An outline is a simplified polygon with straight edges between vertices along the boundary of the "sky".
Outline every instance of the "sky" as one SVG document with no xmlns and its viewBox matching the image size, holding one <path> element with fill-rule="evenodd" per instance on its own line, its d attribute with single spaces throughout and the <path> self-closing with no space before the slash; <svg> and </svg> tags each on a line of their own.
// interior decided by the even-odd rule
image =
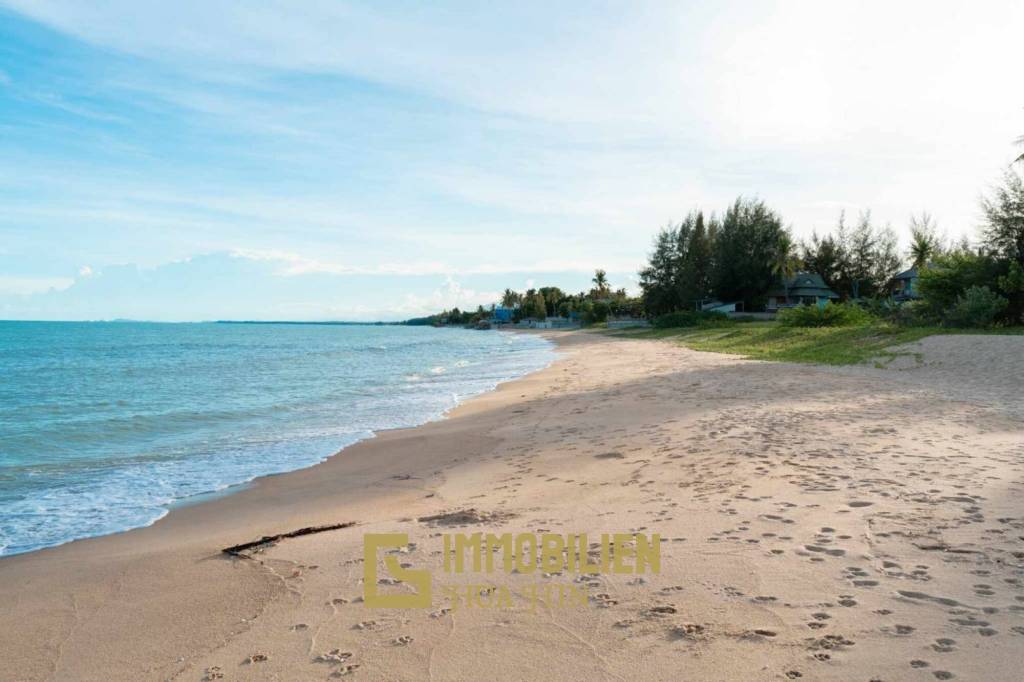
<svg viewBox="0 0 1024 682">
<path fill-rule="evenodd" d="M 841 210 L 852 216 L 869 208 L 877 225 L 891 224 L 906 244 L 910 215 L 927 209 L 949 237 L 975 236 L 981 220 L 978 202 L 1020 150 L 1013 141 L 1024 133 L 1023 4 L 1019 0 L 970 3 L 904 2 L 452 2 L 230 1 L 0 0 L 0 319 L 219 319 L 390 320 L 495 302 L 503 289 L 550 285 L 582 291 L 597 267 L 632 292 L 656 231 L 695 208 L 720 212 L 739 195 L 764 199 L 801 238 L 832 229 Z"/>
</svg>

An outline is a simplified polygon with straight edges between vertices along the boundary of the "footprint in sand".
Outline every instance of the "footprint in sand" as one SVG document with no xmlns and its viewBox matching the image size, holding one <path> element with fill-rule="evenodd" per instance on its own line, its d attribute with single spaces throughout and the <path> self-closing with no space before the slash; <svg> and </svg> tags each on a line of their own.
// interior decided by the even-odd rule
<svg viewBox="0 0 1024 682">
<path fill-rule="evenodd" d="M 331 673 L 331 677 L 340 677 L 350 675 L 355 673 L 360 666 L 357 664 L 351 664 Z"/>
<path fill-rule="evenodd" d="M 660 617 L 677 613 L 677 609 L 672 606 L 657 606 L 649 608 L 645 613 L 646 616 L 651 617 Z"/>
<path fill-rule="evenodd" d="M 332 649 L 332 650 L 324 654 L 319 655 L 312 660 L 319 663 L 338 664 L 343 663 L 354 655 L 350 652 L 344 652 L 339 649 Z"/>
<path fill-rule="evenodd" d="M 669 638 L 675 640 L 695 637 L 703 634 L 706 628 L 702 625 L 693 623 L 683 623 L 671 627 L 668 631 Z"/>
</svg>

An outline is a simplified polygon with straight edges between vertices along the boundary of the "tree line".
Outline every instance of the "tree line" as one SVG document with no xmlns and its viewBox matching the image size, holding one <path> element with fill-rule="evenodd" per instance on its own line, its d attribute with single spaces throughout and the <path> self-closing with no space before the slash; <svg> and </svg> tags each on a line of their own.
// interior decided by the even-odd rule
<svg viewBox="0 0 1024 682">
<path fill-rule="evenodd" d="M 719 216 L 694 210 L 678 223 L 660 229 L 646 265 L 640 272 L 643 309 L 649 317 L 696 309 L 710 300 L 741 303 L 745 311 L 760 310 L 770 289 L 782 286 L 798 272 L 814 272 L 845 301 L 857 301 L 877 311 L 893 305 L 890 295 L 893 277 L 908 266 L 918 268 L 920 300 L 889 314 L 902 319 L 931 323 L 974 324 L 985 318 L 990 322 L 1020 323 L 1024 312 L 1024 178 L 1011 168 L 990 196 L 982 199 L 984 223 L 978 244 L 965 239 L 949 245 L 938 233 L 934 221 L 926 212 L 910 219 L 911 243 L 906 254 L 900 254 L 896 232 L 891 227 L 874 225 L 870 211 L 862 212 L 851 225 L 842 211 L 833 230 L 821 236 L 814 232 L 808 240 L 797 242 L 779 214 L 760 200 L 740 197 Z M 971 309 L 979 309 L 972 319 Z"/>
<path fill-rule="evenodd" d="M 586 322 L 603 322 L 610 314 L 617 315 L 640 314 L 640 303 L 638 299 L 630 297 L 624 288 L 612 289 L 605 270 L 597 269 L 592 280 L 593 287 L 588 291 L 584 291 L 574 294 L 568 294 L 558 287 L 549 286 L 529 289 L 522 293 L 509 289 L 504 290 L 500 305 L 513 310 L 513 321 L 529 318 L 543 320 L 549 317 L 577 317 Z"/>
<path fill-rule="evenodd" d="M 507 287 L 503 293 L 499 305 L 511 311 L 511 320 L 517 322 L 526 319 L 545 320 L 550 317 L 576 318 L 585 323 L 605 322 L 609 315 L 642 316 L 642 305 L 639 299 L 628 295 L 625 288 L 612 289 L 605 270 L 597 269 L 592 280 L 592 289 L 574 294 L 567 293 L 557 286 L 546 286 L 528 289 L 522 292 Z M 486 308 L 479 306 L 475 312 L 460 311 L 457 307 L 434 315 L 407 320 L 405 324 L 420 325 L 459 325 L 474 324 L 479 321 L 492 319 L 495 313 L 496 304 Z"/>
<path fill-rule="evenodd" d="M 910 248 L 901 255 L 893 228 L 874 224 L 870 211 L 861 212 L 851 223 L 841 211 L 833 231 L 798 242 L 779 214 L 760 199 L 739 197 L 720 215 L 695 209 L 677 224 L 669 224 L 658 232 L 646 265 L 639 272 L 641 297 L 631 298 L 624 288 L 612 289 L 604 270 L 596 270 L 591 290 L 570 294 L 555 286 L 534 287 L 522 292 L 506 289 L 499 304 L 512 310 L 514 320 L 572 316 L 586 322 L 603 322 L 609 315 L 653 318 L 673 312 L 699 310 L 702 304 L 714 300 L 741 304 L 744 311 L 761 310 L 772 288 L 781 287 L 798 272 L 814 272 L 845 301 L 857 302 L 875 313 L 900 322 L 978 326 L 994 323 L 1018 324 L 1024 321 L 1024 178 L 1011 167 L 981 205 L 984 220 L 978 240 L 949 243 L 938 233 L 934 220 L 926 212 L 909 219 Z M 455 309 L 407 322 L 411 324 L 470 324 L 492 317 L 495 305 L 472 312 Z M 917 301 L 896 306 L 890 294 L 894 276 L 907 267 L 918 268 Z"/>
<path fill-rule="evenodd" d="M 820 237 L 815 233 L 808 242 L 797 243 L 779 214 L 760 200 L 740 197 L 719 217 L 696 209 L 678 224 L 666 226 L 658 234 L 646 267 L 639 272 L 643 303 L 648 314 L 654 316 L 676 311 L 699 309 L 701 304 L 712 300 L 741 303 L 745 310 L 757 310 L 765 304 L 767 291 L 801 271 L 816 271 L 843 299 L 879 295 L 900 268 L 901 261 L 897 252 L 897 238 L 892 228 L 873 226 L 870 212 L 862 213 L 852 228 L 847 225 L 845 215 L 841 212 L 835 232 Z"/>
</svg>

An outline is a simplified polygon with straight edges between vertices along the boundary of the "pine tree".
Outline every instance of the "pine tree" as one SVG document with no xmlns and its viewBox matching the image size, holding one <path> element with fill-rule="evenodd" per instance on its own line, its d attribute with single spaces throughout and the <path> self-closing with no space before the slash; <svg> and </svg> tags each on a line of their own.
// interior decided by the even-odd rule
<svg viewBox="0 0 1024 682">
<path fill-rule="evenodd" d="M 772 272 L 772 264 L 778 249 L 779 239 L 788 234 L 782 223 L 780 216 L 766 206 L 762 201 L 745 199 L 740 197 L 729 207 L 719 225 L 714 243 L 715 272 L 714 283 L 715 294 L 724 301 L 742 301 L 748 309 L 754 309 L 763 301 L 765 292 L 775 283 L 776 279 Z"/>
<path fill-rule="evenodd" d="M 648 259 L 648 265 L 640 271 L 640 285 L 645 309 L 651 314 L 656 316 L 678 309 L 678 294 L 675 284 L 678 255 L 678 229 L 671 224 L 660 230 L 655 239 L 654 249 Z"/>
<path fill-rule="evenodd" d="M 697 211 L 689 216 L 685 222 L 688 238 L 685 245 L 685 249 L 680 255 L 680 298 L 684 308 L 696 307 L 710 296 L 712 272 L 712 244 L 706 228 L 703 212 Z"/>
</svg>

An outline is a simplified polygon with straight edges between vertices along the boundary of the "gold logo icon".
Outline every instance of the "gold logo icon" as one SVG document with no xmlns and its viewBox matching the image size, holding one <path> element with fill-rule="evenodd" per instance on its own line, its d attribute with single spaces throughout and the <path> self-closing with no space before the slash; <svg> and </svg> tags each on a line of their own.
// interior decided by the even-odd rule
<svg viewBox="0 0 1024 682">
<path fill-rule="evenodd" d="M 431 604 L 431 576 L 429 570 L 415 570 L 402 567 L 397 557 L 389 554 L 384 555 L 383 560 L 388 573 L 395 579 L 415 587 L 415 594 L 380 594 L 378 590 L 377 561 L 377 549 L 398 549 L 408 546 L 408 533 L 364 534 L 364 603 L 369 607 L 400 608 L 429 608 Z"/>
</svg>

